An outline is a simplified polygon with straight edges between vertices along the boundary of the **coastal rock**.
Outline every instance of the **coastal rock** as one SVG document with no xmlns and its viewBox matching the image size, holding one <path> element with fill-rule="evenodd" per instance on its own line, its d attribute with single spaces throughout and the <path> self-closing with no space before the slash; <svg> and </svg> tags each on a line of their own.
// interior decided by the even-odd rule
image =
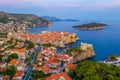
<svg viewBox="0 0 120 80">
<path fill-rule="evenodd" d="M 42 43 L 50 43 L 56 46 L 57 47 L 61 47 L 61 48 L 65 47 L 66 44 L 72 43 L 77 41 L 78 39 L 79 41 L 79 37 L 76 37 L 78 36 L 74 33 L 64 32 L 55 32 L 43 31 L 41 35 L 41 39 Z M 46 41 L 44 39 L 45 37 Z M 51 37 L 50 38 L 50 36 L 51 36 Z"/>
<path fill-rule="evenodd" d="M 92 44 L 82 43 L 81 44 L 80 48 L 79 46 L 80 50 L 81 50 L 83 51 L 79 54 L 77 53 L 73 53 L 74 57 L 73 55 L 73 59 L 72 62 L 75 63 L 76 63 L 82 60 L 91 58 L 95 56 L 95 51 L 94 53 L 93 45 Z"/>
<path fill-rule="evenodd" d="M 68 36 L 64 42 L 64 44 L 67 44 L 77 42 L 75 41 L 80 40 L 80 38 L 78 38 L 76 34 L 72 34 Z"/>
<path fill-rule="evenodd" d="M 54 46 L 59 47 L 64 48 L 65 46 L 63 42 L 64 41 L 59 41 L 61 42 L 54 42 L 53 45 L 56 45 Z"/>
</svg>

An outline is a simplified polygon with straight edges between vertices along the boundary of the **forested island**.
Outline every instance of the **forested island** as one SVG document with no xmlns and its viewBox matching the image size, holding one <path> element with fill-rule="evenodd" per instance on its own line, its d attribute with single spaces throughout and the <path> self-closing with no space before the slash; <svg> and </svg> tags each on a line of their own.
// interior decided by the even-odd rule
<svg viewBox="0 0 120 80">
<path fill-rule="evenodd" d="M 106 28 L 104 27 L 108 25 L 100 23 L 93 22 L 92 23 L 88 23 L 80 25 L 73 26 L 73 28 L 83 30 L 96 30 L 102 29 Z"/>
</svg>

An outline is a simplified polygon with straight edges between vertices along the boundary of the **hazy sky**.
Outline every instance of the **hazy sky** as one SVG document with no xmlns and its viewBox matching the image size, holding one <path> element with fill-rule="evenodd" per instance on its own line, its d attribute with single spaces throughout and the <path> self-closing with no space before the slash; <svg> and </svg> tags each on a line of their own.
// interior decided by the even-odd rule
<svg viewBox="0 0 120 80">
<path fill-rule="evenodd" d="M 55 16 L 61 18 L 70 18 L 84 20 L 120 20 L 120 0 L 0 0 L 0 11 L 3 11 L 11 13 L 29 13 L 36 14 L 42 16 Z"/>
</svg>

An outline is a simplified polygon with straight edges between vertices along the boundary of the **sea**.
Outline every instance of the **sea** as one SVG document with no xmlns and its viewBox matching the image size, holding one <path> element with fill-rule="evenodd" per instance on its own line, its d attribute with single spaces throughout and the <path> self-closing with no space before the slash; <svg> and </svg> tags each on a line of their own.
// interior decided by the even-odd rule
<svg viewBox="0 0 120 80">
<path fill-rule="evenodd" d="M 106 29 L 98 30 L 78 30 L 71 27 L 75 25 L 80 25 L 82 24 L 92 22 L 90 21 L 75 21 L 77 22 L 73 21 L 61 21 L 57 22 L 52 22 L 54 23 L 50 26 L 43 26 L 45 27 L 41 26 L 33 27 L 27 31 L 30 33 L 41 33 L 43 31 L 52 31 L 67 32 L 72 32 L 77 34 L 77 36 L 81 39 L 75 43 L 70 44 L 66 46 L 67 48 L 80 46 L 81 41 L 82 42 L 86 43 L 93 44 L 94 50 L 96 54 L 96 56 L 94 58 L 95 61 L 102 61 L 106 59 L 110 54 L 115 54 L 119 56 L 120 56 L 120 21 L 97 21 L 97 22 L 106 24 L 109 25 L 104 28 Z M 58 49 L 58 52 L 62 51 L 64 49 Z"/>
</svg>

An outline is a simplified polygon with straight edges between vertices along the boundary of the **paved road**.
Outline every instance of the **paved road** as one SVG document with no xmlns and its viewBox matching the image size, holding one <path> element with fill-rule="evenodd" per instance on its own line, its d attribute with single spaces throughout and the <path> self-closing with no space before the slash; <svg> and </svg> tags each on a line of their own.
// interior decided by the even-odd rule
<svg viewBox="0 0 120 80">
<path fill-rule="evenodd" d="M 31 65 L 28 70 L 24 79 L 25 80 L 30 80 L 30 77 L 32 73 L 33 68 L 33 64 L 34 64 L 37 58 L 38 53 L 41 51 L 42 47 L 40 45 L 36 50 L 35 48 L 35 53 L 36 53 L 31 63 Z"/>
</svg>

